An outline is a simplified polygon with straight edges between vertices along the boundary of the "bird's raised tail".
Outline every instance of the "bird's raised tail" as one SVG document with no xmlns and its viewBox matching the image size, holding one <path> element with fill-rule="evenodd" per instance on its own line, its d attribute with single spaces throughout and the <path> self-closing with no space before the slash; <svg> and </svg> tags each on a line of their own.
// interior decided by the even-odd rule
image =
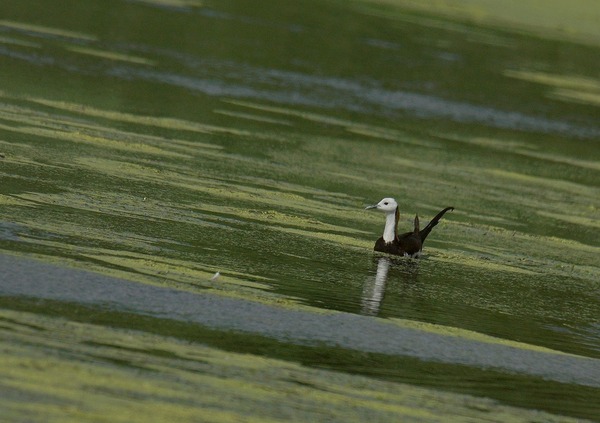
<svg viewBox="0 0 600 423">
<path fill-rule="evenodd" d="M 415 215 L 414 222 L 414 227 L 413 234 L 416 235 L 420 235 L 420 225 L 418 215 Z"/>
<path fill-rule="evenodd" d="M 447 207 L 439 212 L 428 224 L 426 227 L 419 231 L 419 236 L 421 240 L 421 243 L 425 243 L 424 242 L 426 238 L 434 227 L 438 224 L 440 219 L 442 218 L 447 211 L 454 210 L 454 207 Z"/>
</svg>

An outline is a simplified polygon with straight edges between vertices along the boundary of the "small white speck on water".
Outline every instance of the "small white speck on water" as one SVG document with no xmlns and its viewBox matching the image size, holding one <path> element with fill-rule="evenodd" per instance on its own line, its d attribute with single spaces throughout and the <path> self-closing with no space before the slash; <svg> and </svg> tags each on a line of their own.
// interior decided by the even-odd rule
<svg viewBox="0 0 600 423">
<path fill-rule="evenodd" d="M 215 281 L 218 277 L 219 279 L 220 273 L 221 272 L 216 272 L 211 278 L 210 281 Z"/>
</svg>

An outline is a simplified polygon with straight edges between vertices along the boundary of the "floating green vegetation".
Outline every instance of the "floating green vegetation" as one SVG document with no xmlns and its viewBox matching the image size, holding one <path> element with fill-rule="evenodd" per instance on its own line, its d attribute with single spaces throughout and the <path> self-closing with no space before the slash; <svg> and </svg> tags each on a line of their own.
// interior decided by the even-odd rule
<svg viewBox="0 0 600 423">
<path fill-rule="evenodd" d="M 48 422 L 91 421 L 196 421 L 199 417 L 204 421 L 224 422 L 235 421 L 326 421 L 333 419 L 351 422 L 368 420 L 375 421 L 438 420 L 462 422 L 492 416 L 499 421 L 512 422 L 537 420 L 569 422 L 568 418 L 501 405 L 495 401 L 327 371 L 311 369 L 299 364 L 247 354 L 228 352 L 208 347 L 199 342 L 191 342 L 147 333 L 76 322 L 31 313 L 2 310 L 0 314 L 3 336 L 3 358 L 0 370 L 2 391 L 17 393 L 21 400 L 15 402 L 11 395 L 0 395 L 0 404 L 5 419 L 43 419 Z"/>
<path fill-rule="evenodd" d="M 505 72 L 507 76 L 527 81 L 539 83 L 554 88 L 561 88 L 575 90 L 584 92 L 595 91 L 600 91 L 600 80 L 576 75 L 559 75 L 542 72 L 509 70 Z"/>
<path fill-rule="evenodd" d="M 217 143 L 184 140 L 176 136 L 145 135 L 132 129 L 113 128 L 79 117 L 98 118 L 173 131 L 225 132 L 245 137 L 251 135 L 249 131 L 220 131 L 217 126 L 181 120 L 113 112 L 79 104 L 28 98 L 5 106 L 0 115 L 8 124 L 1 126 L 5 131 L 48 139 L 87 144 L 106 153 L 94 154 L 83 151 L 74 156 L 49 148 L 52 164 L 42 158 L 41 149 L 31 149 L 31 144 L 4 142 L 11 152 L 8 164 L 25 168 L 50 169 L 67 174 L 76 169 L 123 186 L 139 184 L 135 191 L 109 190 L 88 185 L 63 189 L 57 193 L 29 192 L 1 197 L 5 206 L 45 209 L 55 205 L 83 216 L 93 213 L 104 218 L 145 220 L 160 228 L 166 225 L 186 225 L 203 234 L 214 224 L 227 228 L 234 222 L 261 226 L 270 231 L 330 243 L 339 250 L 351 246 L 357 252 L 368 252 L 382 225 L 380 215 L 362 211 L 364 204 L 342 192 L 324 190 L 233 172 L 223 177 L 211 165 L 193 169 L 197 159 L 215 161 L 226 160 L 256 170 L 281 172 L 269 161 L 246 158 Z M 453 202 L 459 216 L 470 224 L 444 220 L 436 229 L 436 238 L 445 242 L 460 233 L 462 245 L 471 245 L 465 251 L 441 251 L 432 244 L 429 248 L 434 260 L 478 269 L 484 272 L 505 272 L 517 275 L 553 274 L 590 280 L 597 276 L 598 270 L 593 264 L 599 248 L 555 237 L 534 236 L 513 229 L 515 222 L 506 216 L 485 213 L 487 209 L 462 207 Z M 489 197 L 507 204 L 527 203 L 542 217 L 571 216 L 567 221 L 573 223 L 592 222 L 593 209 L 588 208 L 599 198 L 597 187 L 495 168 L 480 169 L 471 162 L 439 167 L 428 161 L 396 157 L 392 160 L 401 168 L 414 170 L 420 180 L 414 179 L 422 195 L 420 207 L 431 212 L 420 213 L 423 219 L 441 206 L 432 200 L 437 190 L 426 187 L 440 177 L 452 177 L 455 184 L 479 184 L 490 188 Z M 23 240 L 57 248 L 65 241 L 63 249 L 114 269 L 127 269 L 131 272 L 159 276 L 186 284 L 197 278 L 205 281 L 218 270 L 230 275 L 245 273 L 232 268 L 222 268 L 217 261 L 205 264 L 203 275 L 184 275 L 188 272 L 146 269 L 144 264 L 165 239 L 138 234 L 130 230 L 90 227 L 88 223 L 62 220 L 44 223 L 38 212 L 35 218 L 15 217 L 15 221 L 39 233 L 47 233 L 65 240 L 45 240 L 23 234 Z M 373 179 L 378 169 L 359 169 L 360 163 L 367 164 L 377 161 L 377 155 L 371 156 L 370 145 L 362 140 L 374 137 L 401 141 L 404 146 L 426 147 L 435 152 L 438 144 L 373 125 L 357 125 L 347 120 L 254 103 L 227 100 L 226 104 L 338 126 L 362 138 L 356 141 L 329 139 L 326 148 L 334 154 L 342 147 L 360 157 L 360 162 L 351 155 L 343 163 L 325 162 L 329 179 L 343 181 L 349 178 L 360 186 L 376 185 L 382 193 L 394 191 L 396 183 Z M 522 141 L 505 143 L 501 139 L 457 137 L 453 140 L 480 148 L 507 152 L 520 151 L 533 157 L 541 155 Z M 292 153 L 294 157 L 324 153 L 315 147 L 321 140 L 302 138 L 303 151 Z M 198 196 L 202 200 L 186 205 L 157 197 L 152 192 L 172 192 L 187 200 Z M 90 243 L 99 242 L 123 252 L 111 256 L 94 250 Z M 540 159 L 590 167 L 584 163 L 544 153 Z M 561 206 L 570 213 L 545 212 L 546 196 L 553 198 L 555 208 Z M 68 116 L 35 110 L 35 104 L 74 114 Z M 245 282 L 237 282 L 231 286 L 266 288 L 255 284 L 256 275 Z M 147 259 L 134 261 L 124 252 L 141 250 Z M 577 262 L 565 268 L 571 257 L 565 259 L 565 249 L 578 254 Z M 565 198 L 563 193 L 577 196 L 582 207 L 573 210 L 573 202 Z M 411 217 L 402 210 L 402 225 L 409 226 Z M 86 234 L 74 251 L 69 244 Z M 524 200 L 521 195 L 525 190 L 538 193 Z M 271 156 L 288 161 L 279 151 L 273 151 Z M 179 260 L 176 265 L 183 269 L 192 267 Z M 486 238 L 485 248 L 478 240 Z M 134 152 L 139 156 L 125 158 Z"/>
<path fill-rule="evenodd" d="M 16 38 L 0 36 L 0 44 L 10 45 L 21 46 L 19 47 L 37 48 L 41 48 L 40 44 L 28 41 L 21 40 Z"/>
<path fill-rule="evenodd" d="M 36 203 L 6 195 L 0 194 L 0 205 L 7 206 L 12 206 L 35 207 Z"/>
<path fill-rule="evenodd" d="M 485 25 L 538 35 L 545 38 L 570 39 L 578 42 L 589 43 L 596 45 L 600 44 L 600 32 L 596 23 L 600 16 L 596 3 L 592 0 L 576 0 L 567 4 L 559 0 L 553 0 L 545 2 L 542 7 L 537 1 L 529 1 L 509 0 L 499 3 L 493 0 L 470 0 L 438 1 L 434 3 L 426 3 L 413 0 L 360 0 L 356 3 L 388 4 L 401 10 L 406 8 L 416 10 L 438 16 L 447 16 L 480 25 Z"/>
<path fill-rule="evenodd" d="M 576 103 L 588 104 L 596 107 L 600 106 L 600 91 L 592 92 L 588 92 L 566 89 L 558 89 L 553 92 L 552 97 L 562 100 L 569 101 Z"/>
<path fill-rule="evenodd" d="M 31 33 L 38 34 L 41 36 L 55 36 L 62 37 L 74 40 L 93 41 L 98 40 L 95 36 L 88 34 L 52 27 L 23 22 L 18 22 L 7 20 L 0 20 L 0 27 Z"/>
<path fill-rule="evenodd" d="M 205 2 L 200 0 L 134 0 L 139 3 L 144 3 L 149 5 L 165 7 L 185 7 L 183 8 L 192 7 L 197 7 L 195 8 L 203 7 Z"/>
<path fill-rule="evenodd" d="M 543 211 L 540 211 L 537 213 L 543 216 L 552 218 L 575 224 L 579 225 L 586 228 L 600 228 L 600 221 L 597 219 L 567 214 L 562 214 Z"/>
<path fill-rule="evenodd" d="M 592 78 L 575 75 L 558 75 L 541 72 L 527 71 L 516 71 L 510 70 L 505 72 L 507 76 L 518 79 L 541 84 L 550 87 L 552 91 L 547 95 L 552 98 L 579 103 L 589 104 L 595 106 L 600 106 L 600 80 Z"/>
<path fill-rule="evenodd" d="M 250 137 L 261 138 L 261 134 L 237 129 L 230 127 L 219 126 L 183 120 L 181 119 L 141 115 L 100 109 L 85 105 L 66 102 L 55 101 L 41 98 L 30 98 L 27 100 L 57 109 L 72 112 L 86 116 L 108 119 L 114 121 L 173 130 L 181 130 L 208 134 L 215 133 L 219 133 Z"/>
<path fill-rule="evenodd" d="M 85 47 L 72 46 L 68 46 L 67 49 L 73 52 L 109 60 L 114 61 L 125 62 L 144 65 L 152 66 L 156 64 L 153 60 L 115 52 L 111 51 L 106 51 Z"/>
<path fill-rule="evenodd" d="M 551 354 L 558 354 L 563 355 L 563 352 L 520 342 L 517 342 L 490 336 L 480 333 L 466 330 L 454 327 L 450 327 L 422 322 L 402 319 L 398 319 L 392 318 L 391 321 L 395 324 L 403 327 L 449 336 L 459 337 L 465 339 L 488 343 L 498 345 L 502 345 L 522 349 L 541 352 Z"/>
<path fill-rule="evenodd" d="M 214 113 L 222 114 L 222 115 L 231 117 L 245 119 L 258 122 L 262 122 L 272 124 L 291 126 L 291 122 L 281 119 L 277 119 L 259 115 L 247 113 L 237 112 L 227 110 L 215 109 Z"/>
</svg>

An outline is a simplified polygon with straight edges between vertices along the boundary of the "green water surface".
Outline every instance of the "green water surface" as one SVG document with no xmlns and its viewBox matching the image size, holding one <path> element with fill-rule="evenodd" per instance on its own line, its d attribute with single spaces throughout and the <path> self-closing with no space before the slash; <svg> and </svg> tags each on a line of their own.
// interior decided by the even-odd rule
<svg viewBox="0 0 600 423">
<path fill-rule="evenodd" d="M 569 421 L 570 417 L 595 420 L 600 413 L 600 383 L 586 383 L 577 368 L 555 368 L 564 378 L 500 362 L 497 367 L 483 364 L 484 345 L 539 353 L 541 358 L 567 355 L 600 371 L 600 45 L 589 25 L 579 33 L 575 17 L 548 6 L 530 28 L 521 8 L 507 8 L 494 20 L 494 9 L 429 8 L 406 1 L 198 1 L 174 0 L 44 1 L 4 1 L 0 7 L 0 252 L 19 263 L 25 258 L 120 278 L 123 286 L 85 301 L 48 291 L 43 270 L 33 275 L 40 286 L 25 294 L 17 289 L 26 276 L 0 276 L 0 403 L 10 421 L 480 421 Z M 269 330 L 268 314 L 258 313 L 254 330 L 235 306 L 223 311 L 230 317 L 225 328 L 191 314 L 135 309 L 114 301 L 141 284 L 158 290 L 138 289 L 151 302 L 160 301 L 160 288 L 175 289 L 200 299 L 209 296 L 255 302 L 280 313 L 282 326 L 294 329 L 294 316 L 361 316 L 366 328 L 388 323 L 417 333 L 461 340 L 472 359 L 459 360 L 441 353 L 386 350 L 386 336 L 373 335 L 373 349 L 363 347 L 350 335 L 340 343 L 329 326 L 317 335 L 283 336 Z M 363 208 L 391 195 L 399 202 L 401 231 L 410 230 L 415 212 L 424 224 L 443 207 L 455 207 L 429 235 L 422 259 L 389 258 L 371 251 L 383 228 L 383 215 Z M 71 289 L 86 291 L 86 277 L 78 272 Z"/>
</svg>

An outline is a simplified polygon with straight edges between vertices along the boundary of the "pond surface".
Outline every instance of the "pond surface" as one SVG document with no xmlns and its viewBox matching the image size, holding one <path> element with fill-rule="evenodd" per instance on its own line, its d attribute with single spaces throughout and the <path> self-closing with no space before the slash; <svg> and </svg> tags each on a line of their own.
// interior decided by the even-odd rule
<svg viewBox="0 0 600 423">
<path fill-rule="evenodd" d="M 486 418 L 496 421 L 596 419 L 600 412 L 600 244 L 600 55 L 596 38 L 585 42 L 555 31 L 479 23 L 386 2 L 273 2 L 156 0 L 39 2 L 26 0 L 0 6 L 0 326 L 5 364 L 1 364 L 0 405 L 15 422 L 44 416 L 53 421 L 174 421 L 283 421 L 466 421 Z M 363 208 L 390 195 L 400 203 L 400 231 L 408 231 L 417 212 L 423 227 L 441 208 L 455 206 L 429 235 L 421 259 L 391 258 L 371 251 L 383 229 L 384 215 Z"/>
</svg>

